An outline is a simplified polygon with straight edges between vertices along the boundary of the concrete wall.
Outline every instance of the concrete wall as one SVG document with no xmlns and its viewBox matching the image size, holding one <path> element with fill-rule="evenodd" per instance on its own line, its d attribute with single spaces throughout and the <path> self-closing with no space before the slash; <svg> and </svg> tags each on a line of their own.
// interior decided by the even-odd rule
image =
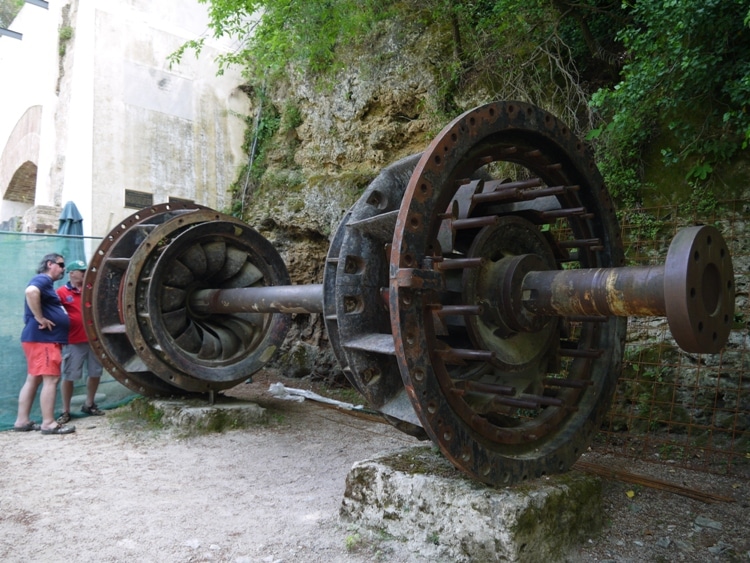
<svg viewBox="0 0 750 563">
<path fill-rule="evenodd" d="M 246 159 L 241 150 L 245 124 L 241 116 L 249 111 L 245 95 L 237 88 L 242 79 L 235 70 L 216 77 L 215 55 L 233 49 L 231 44 L 208 41 L 198 60 L 189 52 L 180 65 L 170 69 L 166 57 L 189 39 L 195 39 L 207 33 L 207 7 L 194 0 L 110 0 L 103 2 L 92 0 L 51 1 L 47 10 L 26 4 L 11 28 L 24 34 L 22 41 L 0 36 L 0 195 L 0 222 L 19 212 L 18 202 L 4 201 L 18 157 L 14 131 L 30 105 L 42 106 L 41 117 L 35 122 L 32 133 L 40 138 L 37 154 L 28 156 L 38 169 L 33 207 L 61 207 L 68 201 L 74 201 L 82 215 L 85 235 L 102 236 L 136 209 L 125 208 L 125 189 L 152 194 L 155 205 L 173 197 L 188 199 L 222 210 L 230 205 L 228 189 Z M 72 38 L 64 44 L 64 56 L 58 43 L 61 28 L 73 30 Z"/>
</svg>

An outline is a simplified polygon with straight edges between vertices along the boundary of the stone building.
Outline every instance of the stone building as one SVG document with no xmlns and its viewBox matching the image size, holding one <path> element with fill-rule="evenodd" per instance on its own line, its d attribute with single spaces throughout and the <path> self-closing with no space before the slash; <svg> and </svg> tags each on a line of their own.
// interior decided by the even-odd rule
<svg viewBox="0 0 750 563">
<path fill-rule="evenodd" d="M 231 204 L 228 190 L 246 159 L 242 147 L 248 99 L 239 88 L 241 76 L 234 68 L 217 77 L 216 56 L 232 49 L 233 45 L 208 38 L 199 58 L 188 52 L 180 64 L 170 67 L 168 56 L 187 41 L 209 34 L 207 7 L 196 0 L 51 0 L 47 9 L 26 3 L 10 27 L 23 38 L 0 36 L 0 230 L 55 233 L 62 206 L 72 200 L 82 215 L 85 236 L 102 236 L 136 209 L 177 199 L 188 200 L 222 210 Z"/>
</svg>

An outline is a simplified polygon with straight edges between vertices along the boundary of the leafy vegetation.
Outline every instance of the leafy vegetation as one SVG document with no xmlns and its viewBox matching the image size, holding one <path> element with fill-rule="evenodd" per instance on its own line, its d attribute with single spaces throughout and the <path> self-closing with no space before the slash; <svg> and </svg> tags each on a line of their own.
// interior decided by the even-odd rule
<svg viewBox="0 0 750 563">
<path fill-rule="evenodd" d="M 407 45 L 428 33 L 433 39 L 429 62 L 439 85 L 433 104 L 449 118 L 465 109 L 459 105 L 469 92 L 482 92 L 486 98 L 527 100 L 553 111 L 595 144 L 599 163 L 612 193 L 624 208 L 640 206 L 644 194 L 660 183 L 685 184 L 689 197 L 684 201 L 703 206 L 716 204 L 707 191 L 717 171 L 747 149 L 750 138 L 750 29 L 750 0 L 383 0 L 377 3 L 372 0 L 200 0 L 208 4 L 213 35 L 235 37 L 242 47 L 219 58 L 221 70 L 230 64 L 241 65 L 249 82 L 258 88 L 291 75 L 330 81 L 341 68 L 361 64 L 355 53 L 366 53 L 386 26 L 399 33 Z M 657 164 L 680 172 L 668 178 L 649 179 L 643 170 Z M 202 40 L 190 41 L 171 57 L 178 62 L 187 49 L 201 50 Z M 288 114 L 292 122 L 301 117 Z"/>
<path fill-rule="evenodd" d="M 659 143 L 663 166 L 683 166 L 685 180 L 695 187 L 706 181 L 717 166 L 727 162 L 747 146 L 750 130 L 750 116 L 746 113 L 750 99 L 750 34 L 747 17 L 750 4 L 747 0 L 639 0 L 628 7 L 628 23 L 619 30 L 617 36 L 624 46 L 627 60 L 622 70 L 621 80 L 611 87 L 602 88 L 592 96 L 592 105 L 599 110 L 604 123 L 589 136 L 598 140 L 602 169 L 615 191 L 629 206 L 638 203 L 643 153 L 649 143 Z"/>
<path fill-rule="evenodd" d="M 8 28 L 17 15 L 24 3 L 24 0 L 0 0 L 0 27 Z"/>
</svg>

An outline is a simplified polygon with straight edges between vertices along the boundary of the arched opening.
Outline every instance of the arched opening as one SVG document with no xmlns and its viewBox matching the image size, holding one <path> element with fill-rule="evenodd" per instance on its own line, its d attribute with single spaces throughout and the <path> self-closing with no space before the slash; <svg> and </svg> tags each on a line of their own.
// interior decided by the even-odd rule
<svg viewBox="0 0 750 563">
<path fill-rule="evenodd" d="M 21 220 L 25 212 L 33 206 L 35 198 L 35 191 L 37 175 L 37 165 L 29 160 L 20 165 L 13 174 L 4 195 L 2 208 L 3 212 L 0 218 L 0 231 L 15 231 L 20 230 Z"/>
</svg>

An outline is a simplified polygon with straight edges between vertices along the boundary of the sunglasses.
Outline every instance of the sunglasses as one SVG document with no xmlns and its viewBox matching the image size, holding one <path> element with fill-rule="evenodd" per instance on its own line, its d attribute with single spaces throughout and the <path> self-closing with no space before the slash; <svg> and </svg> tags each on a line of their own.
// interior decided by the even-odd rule
<svg viewBox="0 0 750 563">
<path fill-rule="evenodd" d="M 60 267 L 60 268 L 64 269 L 65 267 L 65 263 L 63 262 L 56 262 L 54 263 Z"/>
</svg>

